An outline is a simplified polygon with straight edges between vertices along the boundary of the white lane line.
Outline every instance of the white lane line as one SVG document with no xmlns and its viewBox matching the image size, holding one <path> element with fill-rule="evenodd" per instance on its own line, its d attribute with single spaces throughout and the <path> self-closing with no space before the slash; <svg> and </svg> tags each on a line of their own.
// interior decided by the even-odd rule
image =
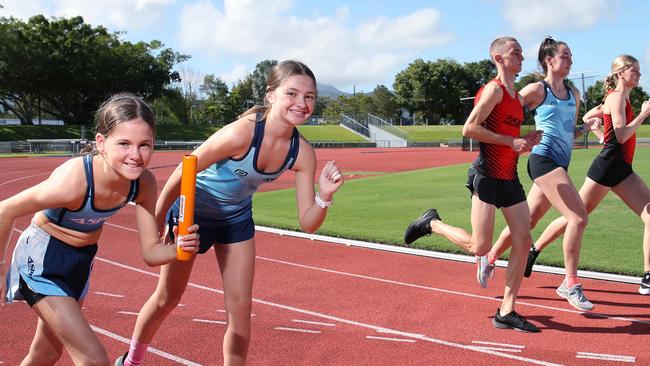
<svg viewBox="0 0 650 366">
<path fill-rule="evenodd" d="M 291 306 L 253 298 L 253 302 L 314 317 L 318 317 L 339 323 L 343 323 L 377 331 L 384 331 L 433 343 L 450 347 L 458 348 L 501 357 L 544 366 L 558 366 L 558 364 L 514 355 L 497 351 L 485 350 L 479 347 L 457 343 L 447 341 L 423 336 L 418 336 L 410 333 L 394 330 L 376 325 L 364 323 L 304 309 L 302 309 Z M 103 262 L 139 273 L 158 278 L 160 274 L 143 270 L 129 266 L 100 257 L 96 257 L 97 261 Z M 217 289 L 189 282 L 187 286 L 211 292 L 223 294 L 222 290 Z"/>
<path fill-rule="evenodd" d="M 521 349 L 503 348 L 497 347 L 481 346 L 480 348 L 487 350 L 492 350 L 497 351 L 508 352 L 519 353 L 523 351 Z"/>
<path fill-rule="evenodd" d="M 96 291 L 94 291 L 94 295 L 95 294 L 103 296 L 113 297 L 122 298 L 124 297 L 124 295 L 108 293 Z"/>
<path fill-rule="evenodd" d="M 478 344 L 482 344 L 486 345 L 502 347 L 518 348 L 522 349 L 526 347 L 522 345 L 515 345 L 502 343 L 483 341 L 472 341 L 472 343 Z"/>
<path fill-rule="evenodd" d="M 255 225 L 256 231 L 264 232 L 278 235 L 306 239 L 312 241 L 316 240 L 328 243 L 337 244 L 342 244 L 348 246 L 360 247 L 398 253 L 464 262 L 471 263 L 475 263 L 474 256 L 447 253 L 406 247 L 367 242 L 356 240 L 319 235 L 261 226 Z M 641 281 L 639 277 L 628 276 L 599 272 L 578 270 L 578 277 L 634 284 L 640 284 Z M 540 265 L 536 265 L 532 268 L 537 272 L 564 275 L 566 271 L 561 267 L 553 267 Z M 498 260 L 495 264 L 500 267 L 506 268 L 508 261 Z"/>
<path fill-rule="evenodd" d="M 336 326 L 336 324 L 332 323 L 328 323 L 311 321 L 296 319 L 294 319 L 291 321 L 301 323 L 314 325 L 318 325 L 332 327 Z"/>
<path fill-rule="evenodd" d="M 226 313 L 226 311 L 222 309 L 218 309 L 217 312 L 224 313 Z M 256 315 L 255 313 L 251 313 L 251 317 L 257 316 Z"/>
<path fill-rule="evenodd" d="M 191 321 L 203 323 L 218 324 L 226 325 L 227 323 L 228 322 L 216 320 L 202 319 L 195 318 Z"/>
<path fill-rule="evenodd" d="M 178 356 L 167 353 L 151 346 L 150 345 L 146 351 L 157 355 L 180 364 L 188 366 L 201 366 L 201 364 L 196 363 L 192 361 L 182 358 Z M 98 333 L 113 339 L 129 345 L 131 341 L 130 339 L 121 336 L 101 328 L 91 325 L 94 332 Z"/>
<path fill-rule="evenodd" d="M 398 342 L 414 343 L 417 341 L 414 339 L 409 339 L 391 338 L 385 337 L 371 336 L 367 336 L 364 338 L 368 339 L 377 340 L 389 341 Z"/>
<path fill-rule="evenodd" d="M 587 359 L 591 359 L 608 361 L 621 362 L 634 363 L 637 359 L 633 356 L 618 355 L 606 354 L 601 354 L 585 352 L 577 352 L 576 358 Z"/>
<path fill-rule="evenodd" d="M 119 311 L 116 313 L 120 314 L 129 315 L 133 315 L 137 316 L 139 314 L 138 312 L 124 311 Z"/>
<path fill-rule="evenodd" d="M 2 186 L 18 181 L 28 179 L 34 177 L 46 175 L 50 175 L 51 173 L 49 172 L 47 173 L 42 173 L 25 176 L 11 180 L 1 183 L 0 182 L 0 186 Z"/>
<path fill-rule="evenodd" d="M 413 337 L 415 338 L 420 337 L 424 337 L 427 335 L 423 334 L 410 333 L 406 332 L 396 331 L 388 329 L 379 329 L 375 331 L 378 333 L 382 333 L 400 335 L 407 337 Z"/>
<path fill-rule="evenodd" d="M 295 328 L 285 327 L 275 327 L 274 329 L 278 330 L 289 331 L 307 333 L 318 334 L 322 332 L 319 330 L 312 330 Z"/>
<path fill-rule="evenodd" d="M 457 291 L 450 290 L 392 280 L 340 271 L 328 269 L 280 260 L 266 257 L 256 256 L 257 259 L 278 263 L 301 268 L 324 272 L 385 283 L 413 288 L 439 292 L 449 294 L 500 302 L 503 301 L 498 298 Z M 518 301 L 517 300 L 516 304 L 568 313 L 580 314 L 584 314 L 584 311 L 556 307 Z M 646 321 L 637 319 L 620 317 L 615 317 L 604 314 L 590 312 L 589 315 L 593 317 L 644 324 L 650 324 L 650 321 Z"/>
</svg>

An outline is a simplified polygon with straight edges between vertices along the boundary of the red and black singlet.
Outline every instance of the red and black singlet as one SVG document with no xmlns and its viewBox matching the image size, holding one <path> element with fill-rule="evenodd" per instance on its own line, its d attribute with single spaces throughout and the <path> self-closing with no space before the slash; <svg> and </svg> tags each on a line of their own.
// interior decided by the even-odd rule
<svg viewBox="0 0 650 366">
<path fill-rule="evenodd" d="M 518 178 L 517 171 L 517 165 L 519 154 L 513 150 L 510 146 L 480 142 L 480 151 L 479 155 L 472 165 L 483 175 L 497 179 L 504 180 L 513 180 Z M 510 136 L 515 138 L 520 137 L 520 129 L 524 116 L 523 107 L 519 99 L 519 93 L 515 94 L 514 98 L 510 96 L 506 88 L 497 78 L 490 82 L 495 82 L 501 87 L 503 94 L 501 101 L 497 104 L 483 123 L 482 126 L 495 133 Z M 486 84 L 477 92 L 475 99 L 475 105 L 479 101 Z"/>
</svg>

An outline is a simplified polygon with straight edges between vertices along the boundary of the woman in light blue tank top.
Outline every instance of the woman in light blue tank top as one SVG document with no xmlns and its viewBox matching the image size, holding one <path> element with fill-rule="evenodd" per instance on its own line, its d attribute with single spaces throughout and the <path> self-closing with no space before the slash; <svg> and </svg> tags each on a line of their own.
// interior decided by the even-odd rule
<svg viewBox="0 0 650 366">
<path fill-rule="evenodd" d="M 527 107 L 535 112 L 536 129 L 543 130 L 542 142 L 534 147 L 529 157 L 528 168 L 533 184 L 527 196 L 527 201 L 530 209 L 532 229 L 551 207 L 556 208 L 568 221 L 567 231 L 563 239 L 566 275 L 565 279 L 557 290 L 558 295 L 567 299 L 571 305 L 581 310 L 590 310 L 594 307 L 583 294 L 581 285 L 577 281 L 577 269 L 582 238 L 587 222 L 587 211 L 567 171 L 570 162 L 573 140 L 589 130 L 598 128 L 600 119 L 596 118 L 590 120 L 582 126 L 576 126 L 577 114 L 580 107 L 580 96 L 577 88 L 568 86 L 565 80 L 569 74 L 572 63 L 572 54 L 567 44 L 547 37 L 539 47 L 538 61 L 546 76 L 542 81 L 529 84 L 520 91 Z M 490 278 L 494 270 L 494 263 L 511 245 L 510 231 L 506 226 L 493 246 L 477 275 L 485 281 Z M 526 277 L 530 275 L 534 261 L 538 253 L 533 245 L 530 252 L 525 273 Z"/>
<path fill-rule="evenodd" d="M 85 317 L 82 308 L 88 290 L 92 267 L 104 221 L 128 202 L 132 202 L 136 207 L 136 230 L 139 234 L 142 257 L 149 266 L 156 266 L 176 260 L 176 248 L 160 240 L 154 216 L 157 191 L 156 178 L 147 168 L 153 152 L 155 131 L 155 116 L 150 107 L 138 97 L 128 92 L 112 96 L 98 109 L 95 141 L 96 149 L 86 155 L 69 159 L 55 169 L 45 181 L 0 202 L 0 296 L 0 303 L 11 302 L 24 299 L 38 316 L 39 322 L 28 354 L 21 364 L 55 364 L 65 348 L 75 365 L 109 365 L 109 360 L 106 351 Z M 34 213 L 31 225 L 23 229 L 13 252 L 10 270 L 5 281 L 6 252 L 16 218 Z M 177 244 L 187 251 L 195 253 L 199 245 L 195 234 L 188 234 Z M 199 228 L 195 225 L 188 230 L 193 233 Z M 51 214 L 45 214 L 51 208 Z"/>
<path fill-rule="evenodd" d="M 294 61 L 284 61 L 273 67 L 268 77 L 264 107 L 255 107 L 243 114 L 239 119 L 219 130 L 192 153 L 198 157 L 197 194 L 197 207 L 195 211 L 195 222 L 200 223 L 201 253 L 213 246 L 221 269 L 228 323 L 223 342 L 223 364 L 245 364 L 249 343 L 255 251 L 254 231 L 250 201 L 252 195 L 260 184 L 274 179 L 287 169 L 294 170 L 299 223 L 305 232 L 312 233 L 323 223 L 334 194 L 343 185 L 343 176 L 333 161 L 327 163 L 319 175 L 319 191 L 314 193 L 314 177 L 316 169 L 315 152 L 309 143 L 297 133 L 296 126 L 304 123 L 312 115 L 317 94 L 315 77 L 307 65 Z M 194 262 L 193 258 L 186 262 L 177 262 L 163 267 L 157 288 L 139 313 L 131 342 L 130 350 L 116 361 L 116 365 L 139 363 L 163 320 L 177 305 L 186 287 Z M 166 218 L 174 220 L 173 202 L 178 198 L 181 173 L 180 165 L 169 178 L 158 199 L 156 214 L 161 229 Z"/>
</svg>

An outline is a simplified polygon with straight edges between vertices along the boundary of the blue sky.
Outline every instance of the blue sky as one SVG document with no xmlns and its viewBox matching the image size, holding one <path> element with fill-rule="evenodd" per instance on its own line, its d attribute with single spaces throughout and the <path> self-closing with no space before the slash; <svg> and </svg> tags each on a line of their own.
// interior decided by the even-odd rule
<svg viewBox="0 0 650 366">
<path fill-rule="evenodd" d="M 569 43 L 573 53 L 573 78 L 585 72 L 587 85 L 609 73 L 611 61 L 619 54 L 631 54 L 640 60 L 643 74 L 640 84 L 650 93 L 650 0 L 474 0 L 470 1 L 368 0 L 300 1 L 278 0 L 0 0 L 0 16 L 12 16 L 23 19 L 36 14 L 68 17 L 81 14 L 88 23 L 104 26 L 113 31 L 124 31 L 123 39 L 135 42 L 157 39 L 177 51 L 191 55 L 192 59 L 177 68 L 189 79 L 201 80 L 203 74 L 213 74 L 232 84 L 254 69 L 257 62 L 267 59 L 298 59 L 307 63 L 314 71 L 319 82 L 333 85 L 346 92 L 370 91 L 380 83 L 392 89 L 395 73 L 405 69 L 414 59 L 434 60 L 448 57 L 462 63 L 487 58 L 488 45 L 496 36 L 511 35 L 519 39 L 526 55 L 523 74 L 537 70 L 536 57 L 538 45 L 546 34 Z"/>
</svg>

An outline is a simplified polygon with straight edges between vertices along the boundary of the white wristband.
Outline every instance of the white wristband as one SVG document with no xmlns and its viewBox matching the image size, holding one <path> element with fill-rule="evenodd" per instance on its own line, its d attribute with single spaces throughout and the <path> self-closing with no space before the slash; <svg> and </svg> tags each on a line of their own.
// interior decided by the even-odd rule
<svg viewBox="0 0 650 366">
<path fill-rule="evenodd" d="M 318 192 L 317 192 L 315 197 L 315 201 L 318 206 L 322 208 L 326 208 L 332 205 L 333 204 L 333 200 L 329 201 L 325 201 L 321 199 Z"/>
</svg>

